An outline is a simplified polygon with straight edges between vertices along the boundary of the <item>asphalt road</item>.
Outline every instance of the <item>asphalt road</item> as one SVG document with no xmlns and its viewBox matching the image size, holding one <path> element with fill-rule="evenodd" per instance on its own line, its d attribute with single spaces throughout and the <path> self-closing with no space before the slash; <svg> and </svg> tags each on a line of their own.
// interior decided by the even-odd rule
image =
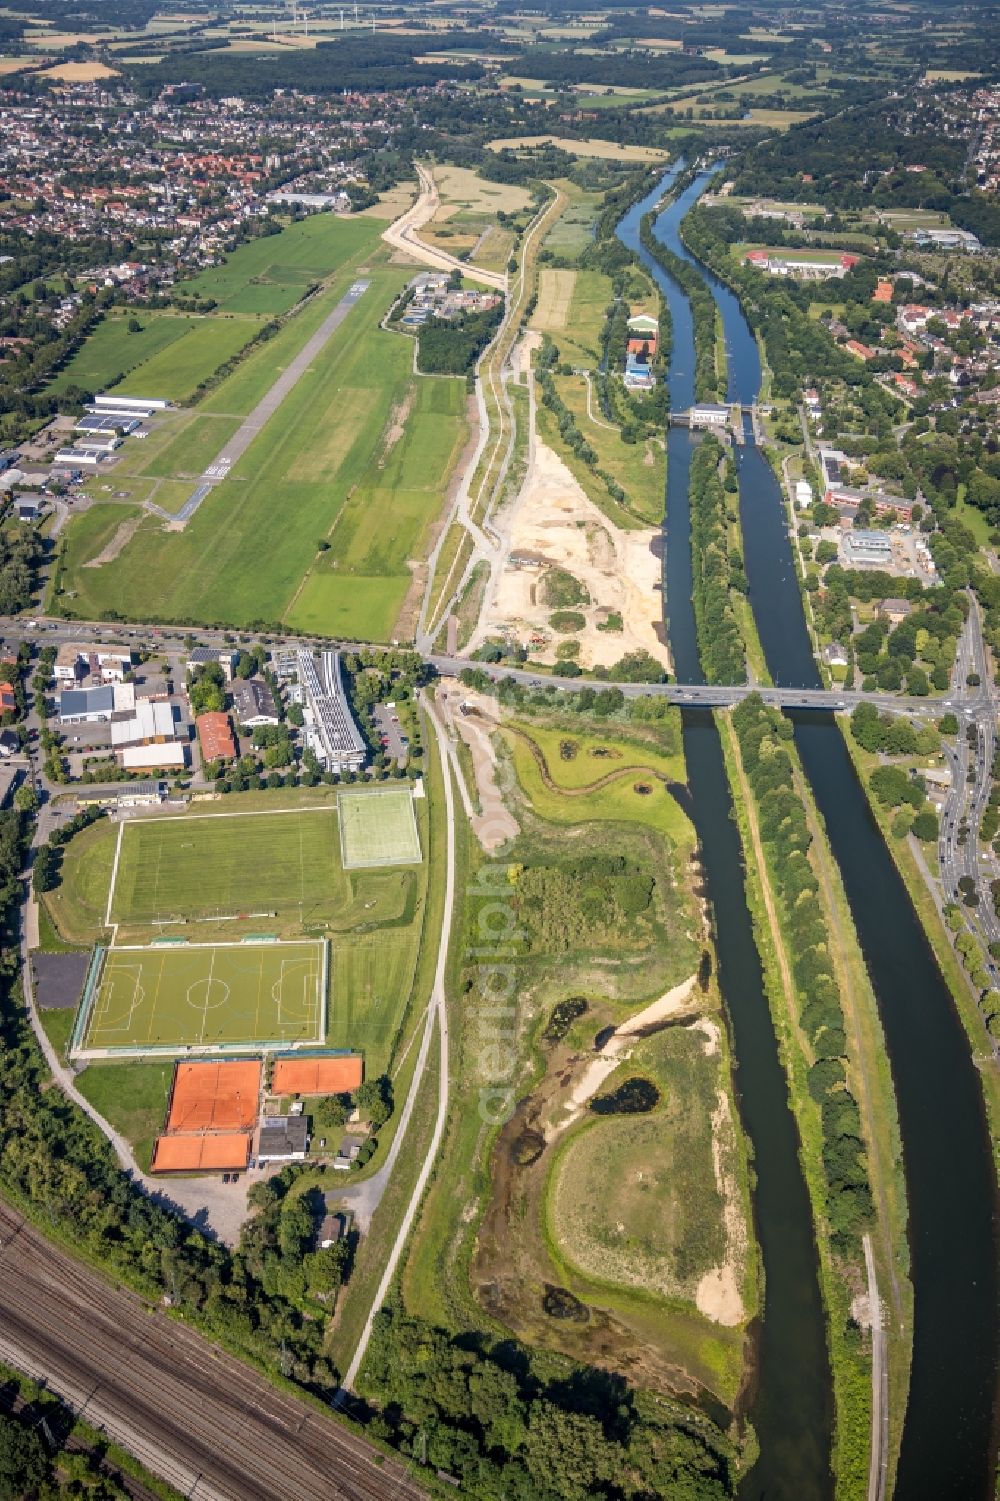
<svg viewBox="0 0 1000 1501">
<path fill-rule="evenodd" d="M 395 1459 L 384 1456 L 353 1431 L 282 1391 L 186 1327 L 113 1286 L 46 1240 L 13 1210 L 0 1203 L 0 1359 L 41 1378 L 94 1426 L 100 1426 L 187 1497 L 200 1501 L 340 1501 L 415 1501 L 425 1493 Z"/>
</svg>

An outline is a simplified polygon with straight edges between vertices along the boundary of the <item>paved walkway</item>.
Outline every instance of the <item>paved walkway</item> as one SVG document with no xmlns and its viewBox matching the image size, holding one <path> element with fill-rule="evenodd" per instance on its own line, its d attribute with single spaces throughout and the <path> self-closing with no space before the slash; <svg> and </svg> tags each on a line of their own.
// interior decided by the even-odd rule
<svg viewBox="0 0 1000 1501">
<path fill-rule="evenodd" d="M 445 982 L 455 896 L 455 808 L 446 738 L 433 706 L 425 701 L 437 744 L 442 770 L 446 809 L 446 878 L 443 916 L 431 1000 L 409 1095 L 383 1172 L 390 1173 L 398 1155 L 426 1066 L 435 1022 L 440 1029 L 440 1063 L 437 1117 L 429 1146 L 397 1233 L 356 1350 L 343 1379 L 342 1394 L 352 1390 L 367 1348 L 375 1317 L 386 1299 L 436 1161 L 446 1122 L 449 1096 L 449 1040 Z"/>
</svg>

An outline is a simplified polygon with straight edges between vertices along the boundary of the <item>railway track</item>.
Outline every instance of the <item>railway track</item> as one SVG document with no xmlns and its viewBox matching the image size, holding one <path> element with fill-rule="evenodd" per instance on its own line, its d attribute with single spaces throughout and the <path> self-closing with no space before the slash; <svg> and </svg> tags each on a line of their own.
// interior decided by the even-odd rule
<svg viewBox="0 0 1000 1501">
<path fill-rule="evenodd" d="M 0 1358 L 45 1382 L 71 1406 L 193 1501 L 272 1501 L 284 1495 L 302 1501 L 416 1501 L 424 1492 L 397 1461 L 387 1458 L 346 1427 L 269 1384 L 265 1378 L 131 1294 L 115 1288 L 50 1243 L 8 1206 L 0 1204 Z"/>
</svg>

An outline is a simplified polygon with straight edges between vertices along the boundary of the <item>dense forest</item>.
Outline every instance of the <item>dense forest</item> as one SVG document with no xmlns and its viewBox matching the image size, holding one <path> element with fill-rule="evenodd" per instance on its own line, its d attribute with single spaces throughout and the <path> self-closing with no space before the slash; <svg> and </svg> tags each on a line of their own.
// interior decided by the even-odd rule
<svg viewBox="0 0 1000 1501">
<path fill-rule="evenodd" d="M 418 337 L 418 365 L 421 372 L 427 374 L 460 375 L 468 373 L 495 334 L 503 315 L 503 299 L 485 310 L 464 313 L 454 318 L 429 318 L 420 329 Z"/>
<path fill-rule="evenodd" d="M 726 1438 L 706 1417 L 675 1402 L 642 1403 L 621 1377 L 592 1368 L 561 1366 L 558 1377 L 543 1371 L 534 1353 L 510 1339 L 494 1342 L 470 1335 L 459 1339 L 390 1305 L 377 1316 L 362 1377 L 363 1393 L 382 1408 L 371 1427 L 403 1451 L 453 1477 L 465 1493 L 490 1501 L 640 1501 L 659 1495 L 675 1501 L 722 1501 L 734 1493 L 734 1454 Z"/>
<path fill-rule="evenodd" d="M 409 37 L 369 34 L 359 31 L 332 42 L 319 42 L 314 50 L 252 54 L 209 49 L 168 56 L 160 63 L 139 63 L 129 70 L 136 89 L 148 98 L 181 76 L 189 83 L 199 85 L 213 98 L 238 94 L 250 99 L 268 99 L 277 87 L 319 94 L 349 90 L 378 91 L 430 88 L 442 81 L 472 80 L 483 76 L 483 65 L 471 62 L 460 65 L 446 60 L 418 63 L 416 57 L 437 50 L 431 36 Z"/>
</svg>

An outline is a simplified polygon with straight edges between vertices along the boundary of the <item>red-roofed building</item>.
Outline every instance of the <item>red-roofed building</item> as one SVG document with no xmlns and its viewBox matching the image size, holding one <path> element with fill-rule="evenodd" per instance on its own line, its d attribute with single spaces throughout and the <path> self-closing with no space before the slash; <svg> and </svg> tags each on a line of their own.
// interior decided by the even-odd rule
<svg viewBox="0 0 1000 1501">
<path fill-rule="evenodd" d="M 876 288 L 872 295 L 872 301 L 876 303 L 885 304 L 891 303 L 893 290 L 891 281 L 884 279 L 880 279 L 877 284 Z"/>
<path fill-rule="evenodd" d="M 231 760 L 236 758 L 236 746 L 229 718 L 225 713 L 214 711 L 197 716 L 196 723 L 202 754 L 204 761 Z"/>
<path fill-rule="evenodd" d="M 849 340 L 844 347 L 847 352 L 859 359 L 867 362 L 875 357 L 875 351 L 857 340 Z"/>
<path fill-rule="evenodd" d="M 15 691 L 13 686 L 9 683 L 5 682 L 0 682 L 0 714 L 15 712 L 17 704 Z"/>
</svg>

